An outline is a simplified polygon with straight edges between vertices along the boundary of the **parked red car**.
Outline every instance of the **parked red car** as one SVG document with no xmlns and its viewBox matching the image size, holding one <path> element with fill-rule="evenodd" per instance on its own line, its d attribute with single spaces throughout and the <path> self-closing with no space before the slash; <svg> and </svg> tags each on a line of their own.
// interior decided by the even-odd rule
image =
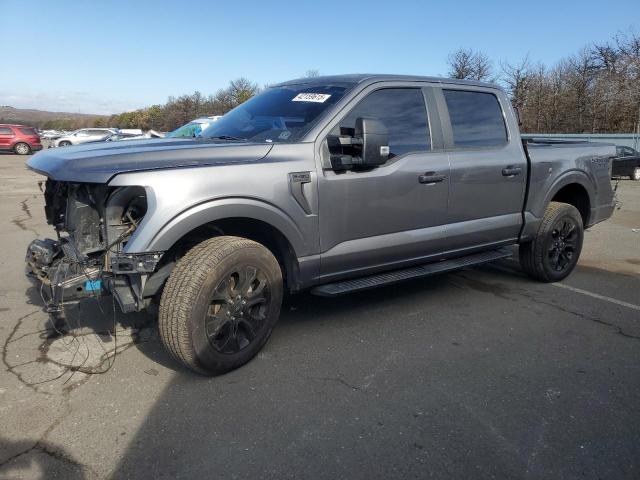
<svg viewBox="0 0 640 480">
<path fill-rule="evenodd" d="M 8 151 L 12 151 L 20 155 L 26 155 L 39 150 L 43 148 L 40 138 L 35 128 L 22 125 L 4 124 L 0 124 L 0 150 Z"/>
</svg>

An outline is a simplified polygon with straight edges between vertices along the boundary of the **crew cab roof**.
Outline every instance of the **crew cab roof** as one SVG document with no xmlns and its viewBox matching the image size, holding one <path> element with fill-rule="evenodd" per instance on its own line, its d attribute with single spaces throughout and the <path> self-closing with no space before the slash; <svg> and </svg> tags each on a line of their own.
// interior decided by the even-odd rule
<svg viewBox="0 0 640 480">
<path fill-rule="evenodd" d="M 472 80 L 465 80 L 437 77 L 406 75 L 382 74 L 346 74 L 342 75 L 307 77 L 295 79 L 274 85 L 274 86 L 297 85 L 303 84 L 314 85 L 322 85 L 326 84 L 337 85 L 352 86 L 363 83 L 375 83 L 385 81 L 409 81 L 439 83 L 456 84 L 463 85 L 487 87 L 499 89 L 498 85 Z"/>
</svg>

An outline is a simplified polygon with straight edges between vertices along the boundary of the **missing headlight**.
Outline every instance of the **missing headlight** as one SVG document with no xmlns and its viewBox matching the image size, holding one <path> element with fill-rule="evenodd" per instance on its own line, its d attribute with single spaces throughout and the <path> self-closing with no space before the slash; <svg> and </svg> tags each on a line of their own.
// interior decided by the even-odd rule
<svg viewBox="0 0 640 480">
<path fill-rule="evenodd" d="M 147 203 L 146 192 L 143 187 L 136 186 L 116 188 L 108 198 L 105 214 L 106 235 L 108 240 L 109 250 L 113 247 L 120 251 L 119 246 L 127 241 L 146 213 L 147 209 Z"/>
</svg>

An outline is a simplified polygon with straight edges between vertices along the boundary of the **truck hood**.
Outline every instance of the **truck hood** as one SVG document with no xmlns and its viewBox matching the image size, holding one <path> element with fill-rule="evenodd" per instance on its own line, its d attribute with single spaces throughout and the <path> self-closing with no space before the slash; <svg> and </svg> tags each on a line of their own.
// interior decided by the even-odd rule
<svg viewBox="0 0 640 480">
<path fill-rule="evenodd" d="M 272 148 L 272 144 L 222 143 L 206 139 L 184 139 L 168 138 L 93 144 L 46 149 L 36 154 L 26 163 L 29 168 L 50 178 L 61 181 L 96 183 L 106 183 L 117 174 L 136 171 L 172 168 L 205 166 L 225 164 L 254 162 L 263 159 Z"/>
</svg>

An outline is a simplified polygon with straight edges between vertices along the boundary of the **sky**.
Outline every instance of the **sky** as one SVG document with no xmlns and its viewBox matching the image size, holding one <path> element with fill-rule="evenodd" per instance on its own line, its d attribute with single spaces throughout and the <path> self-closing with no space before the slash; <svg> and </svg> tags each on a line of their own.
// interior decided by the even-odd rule
<svg viewBox="0 0 640 480">
<path fill-rule="evenodd" d="M 483 51 L 496 62 L 517 61 L 528 54 L 530 59 L 550 65 L 592 43 L 606 41 L 619 32 L 640 30 L 639 0 L 581 1 L 556 0 L 518 1 L 465 0 L 412 1 L 344 0 L 302 1 L 277 0 L 222 2 L 211 0 L 171 1 L 0 0 L 0 42 L 4 56 L 0 62 L 0 105 L 47 110 L 105 114 L 115 113 L 165 102 L 168 97 L 200 91 L 207 95 L 225 87 L 231 79 L 246 77 L 261 86 L 303 76 L 307 70 L 317 70 L 322 74 L 363 73 L 389 73 L 441 76 L 447 74 L 447 55 L 462 46 Z"/>
</svg>

